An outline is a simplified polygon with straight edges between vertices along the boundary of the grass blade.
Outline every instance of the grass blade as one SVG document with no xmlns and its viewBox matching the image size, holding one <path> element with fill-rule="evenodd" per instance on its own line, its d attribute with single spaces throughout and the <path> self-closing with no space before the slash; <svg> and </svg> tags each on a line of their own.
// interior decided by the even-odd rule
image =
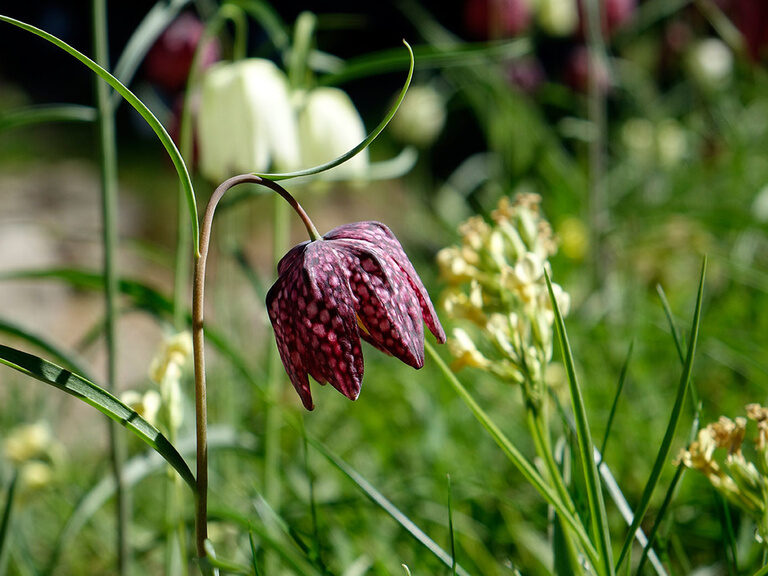
<svg viewBox="0 0 768 576">
<path fill-rule="evenodd" d="M 230 509 L 211 507 L 209 511 L 209 519 L 214 520 L 225 520 L 240 526 L 252 534 L 258 536 L 264 549 L 268 548 L 276 553 L 284 562 L 287 568 L 291 569 L 291 574 L 311 576 L 319 576 L 323 574 L 318 568 L 311 564 L 304 551 L 292 540 L 288 543 L 284 542 L 283 538 L 277 537 L 261 523 L 253 523 L 247 518 L 238 512 Z M 277 519 L 279 523 L 285 522 L 271 510 L 270 512 L 273 516 L 270 520 Z"/>
<path fill-rule="evenodd" d="M 183 458 L 161 433 L 120 400 L 102 388 L 80 376 L 43 359 L 4 345 L 0 345 L 0 363 L 65 392 L 87 403 L 131 431 L 163 457 L 180 475 L 194 491 L 195 479 Z"/>
<path fill-rule="evenodd" d="M 181 182 L 185 189 L 190 218 L 193 228 L 193 238 L 195 250 L 198 251 L 199 235 L 197 209 L 194 189 L 185 163 L 169 134 L 145 104 L 115 77 L 81 52 L 60 39 L 34 26 L 0 14 L 0 21 L 10 24 L 33 34 L 53 44 L 78 60 L 105 81 L 121 95 L 146 121 L 153 130 L 165 148 L 175 167 Z"/>
<path fill-rule="evenodd" d="M 82 363 L 70 353 L 63 350 L 42 336 L 35 334 L 23 327 L 7 320 L 0 318 L 0 332 L 25 341 L 61 362 L 68 368 L 89 380 L 93 381 Z"/>
<path fill-rule="evenodd" d="M 147 53 L 160 35 L 175 18 L 179 12 L 191 0 L 160 0 L 150 9 L 131 35 L 122 52 L 114 68 L 114 75 L 124 85 L 129 85 Z M 112 93 L 111 104 L 115 110 L 121 101 L 120 93 Z"/>
<path fill-rule="evenodd" d="M 0 525 L 0 574 L 5 574 L 9 548 L 8 541 L 11 523 L 17 483 L 18 483 L 18 472 L 15 471 L 9 484 L 6 495 L 6 500 Z"/>
<path fill-rule="evenodd" d="M 676 491 L 676 489 L 685 474 L 686 468 L 683 466 L 678 466 L 675 474 L 667 490 L 663 501 L 657 513 L 652 527 L 648 535 L 648 542 L 644 547 L 637 568 L 636 573 L 641 575 L 641 571 L 649 555 L 649 551 L 654 545 L 656 536 L 661 527 L 662 522 L 665 517 Z M 687 443 L 688 445 L 695 440 L 699 427 L 699 419 L 702 405 L 700 402 L 695 405 L 692 425 L 690 429 Z M 695 389 L 693 383 L 691 383 L 691 391 Z M 684 363 L 684 359 L 681 359 L 681 363 Z"/>
<path fill-rule="evenodd" d="M 671 503 L 674 496 L 675 490 L 685 472 L 685 466 L 678 466 L 674 477 L 665 495 L 665 497 L 661 505 L 657 516 L 647 538 L 647 542 L 643 547 L 642 553 L 637 567 L 636 574 L 641 574 L 646 561 L 653 552 L 652 548 L 654 545 L 656 536 L 661 526 L 661 522 L 664 517 Z"/>
<path fill-rule="evenodd" d="M 527 39 L 516 39 L 497 42 L 461 45 L 447 49 L 443 47 L 423 46 L 414 46 L 414 54 L 420 69 L 429 68 L 444 68 L 450 66 L 470 65 L 491 60 L 507 61 L 517 59 L 531 52 L 531 42 Z M 404 69 L 408 66 L 408 60 L 400 50 L 389 49 L 348 60 L 340 70 L 322 76 L 317 83 L 321 85 L 337 85 L 361 78 Z"/>
<path fill-rule="evenodd" d="M 662 286 L 659 283 L 656 288 L 666 317 L 668 322 L 678 355 L 681 363 L 685 363 L 685 357 L 683 349 L 683 340 L 675 323 L 672 311 L 665 293 Z"/>
<path fill-rule="evenodd" d="M 610 411 L 604 434 L 599 452 L 602 456 L 604 460 L 606 446 L 610 433 L 619 399 L 623 390 L 629 365 L 632 356 L 634 345 L 633 341 L 630 345 L 620 372 L 617 388 Z"/>
<path fill-rule="evenodd" d="M 88 491 L 79 501 L 58 536 L 56 545 L 44 574 L 51 574 L 61 569 L 62 553 L 69 548 L 71 542 L 90 518 L 114 496 L 116 487 L 115 480 L 113 476 L 105 476 Z M 163 472 L 167 469 L 167 462 L 158 454 L 152 450 L 125 461 L 124 480 L 126 487 L 133 487 L 149 476 Z M 232 449 L 240 451 L 251 451 L 255 449 L 255 439 L 249 435 L 239 435 L 230 428 L 212 427 L 209 431 L 209 449 Z M 180 440 L 177 445 L 180 454 L 195 454 L 195 439 L 193 435 Z"/>
<path fill-rule="evenodd" d="M 598 468 L 606 491 L 613 501 L 627 525 L 631 526 L 633 519 L 633 513 L 631 508 L 608 466 L 602 461 L 601 454 L 596 451 L 595 458 L 598 463 Z M 649 557 L 654 568 L 659 576 L 668 576 L 666 570 L 653 549 L 651 549 L 651 543 L 653 536 L 646 537 L 641 527 L 634 532 L 634 537 L 643 548 L 643 553 Z M 639 568 L 637 573 L 640 573 Z"/>
<path fill-rule="evenodd" d="M 542 478 L 537 471 L 476 402 L 459 380 L 442 359 L 430 343 L 426 341 L 425 349 L 457 393 L 468 406 L 476 418 L 492 437 L 523 476 L 556 511 L 577 535 L 590 562 L 596 565 L 598 560 L 597 552 L 579 520 L 572 514 L 554 491 Z"/>
<path fill-rule="evenodd" d="M 616 567 L 618 571 L 628 552 L 634 538 L 634 533 L 642 521 L 649 507 L 652 494 L 659 480 L 664 465 L 668 460 L 672 443 L 680 418 L 685 400 L 690 384 L 694 358 L 699 331 L 706 265 L 706 256 L 702 264 L 696 304 L 690 332 L 690 339 L 674 405 L 665 434 L 650 476 L 634 514 L 634 519 L 625 540 Z"/>
<path fill-rule="evenodd" d="M 453 519 L 452 498 L 452 487 L 450 475 L 447 476 L 448 488 L 448 520 L 449 526 L 450 546 L 452 562 L 451 565 L 451 572 L 452 576 L 456 576 L 456 566 L 455 539 Z"/>
<path fill-rule="evenodd" d="M 257 552 L 256 545 L 254 539 L 254 535 L 252 529 L 249 532 L 249 541 L 251 553 L 252 565 L 253 571 L 255 576 L 259 576 L 260 574 L 258 567 L 257 556 Z"/>
<path fill-rule="evenodd" d="M 594 448 L 589 427 L 583 398 L 576 375 L 572 353 L 568 339 L 563 318 L 553 291 L 549 273 L 544 273 L 555 317 L 555 326 L 564 364 L 567 374 L 577 435 L 581 464 L 584 471 L 588 502 L 593 534 L 597 541 L 599 554 L 599 564 L 595 566 L 599 573 L 614 575 L 614 570 L 607 516 L 594 455 Z"/>
<path fill-rule="evenodd" d="M 279 15 L 269 3 L 262 0 L 228 0 L 227 3 L 238 7 L 250 15 L 254 20 L 260 24 L 266 33 L 270 40 L 278 50 L 284 51 L 290 48 L 290 37 L 282 20 Z"/>
<path fill-rule="evenodd" d="M 79 122 L 90 123 L 95 122 L 97 115 L 95 108 L 87 106 L 72 104 L 45 104 L 25 107 L 10 111 L 0 116 L 0 132 L 7 130 L 35 124 L 55 122 Z"/>
<path fill-rule="evenodd" d="M 418 541 L 430 551 L 449 568 L 453 566 L 453 557 L 446 552 L 393 504 L 360 474 L 339 457 L 331 452 L 325 445 L 308 435 L 307 442 L 311 445 L 330 462 L 358 486 L 367 496 L 371 500 L 385 511 Z M 462 576 L 469 576 L 468 571 L 456 564 L 456 573 Z"/>
</svg>

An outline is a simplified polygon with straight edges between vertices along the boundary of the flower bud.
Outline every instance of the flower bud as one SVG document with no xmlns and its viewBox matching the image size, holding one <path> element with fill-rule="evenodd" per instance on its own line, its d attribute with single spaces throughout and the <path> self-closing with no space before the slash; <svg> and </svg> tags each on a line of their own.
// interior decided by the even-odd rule
<svg viewBox="0 0 768 576">
<path fill-rule="evenodd" d="M 157 426 L 158 419 L 157 418 L 161 404 L 161 398 L 159 393 L 154 390 L 150 390 L 143 394 L 133 390 L 127 390 L 121 396 L 121 400 L 143 418 L 153 426 Z"/>
<path fill-rule="evenodd" d="M 457 371 L 466 366 L 478 368 L 487 368 L 490 362 L 477 348 L 472 340 L 466 331 L 460 328 L 453 329 L 452 338 L 448 340 L 448 345 L 454 360 L 451 365 L 452 370 Z"/>
<path fill-rule="evenodd" d="M 418 85 L 410 88 L 397 113 L 392 120 L 390 127 L 393 136 L 406 144 L 410 144 L 422 148 L 430 146 L 437 138 L 443 129 L 446 118 L 445 102 L 439 92 L 429 85 Z"/>
<path fill-rule="evenodd" d="M 29 495 L 29 493 L 38 491 L 49 485 L 53 479 L 53 470 L 49 463 L 38 461 L 32 461 L 27 463 L 21 468 L 19 481 L 21 488 L 24 494 Z"/>
<path fill-rule="evenodd" d="M 571 35 L 577 30 L 579 23 L 579 16 L 577 0 L 540 0 L 537 15 L 538 23 L 542 30 L 549 35 L 559 37 L 566 37 Z"/>
<path fill-rule="evenodd" d="M 164 339 L 158 353 L 153 359 L 150 365 L 149 374 L 150 379 L 158 385 L 162 385 L 165 380 L 178 380 L 181 376 L 181 370 L 184 365 L 192 354 L 192 343 L 191 334 L 185 331 Z"/>
<path fill-rule="evenodd" d="M 693 79 L 705 90 L 716 91 L 725 88 L 730 82 L 733 65 L 733 54 L 726 44 L 716 38 L 708 38 L 698 42 L 692 47 L 687 59 L 687 67 Z"/>
<path fill-rule="evenodd" d="M 46 423 L 38 422 L 39 423 L 19 426 L 15 428 L 9 433 L 4 442 L 4 451 L 7 458 L 13 463 L 18 466 L 32 460 L 44 458 L 49 455 L 52 445 L 52 436 L 49 428 Z"/>
<path fill-rule="evenodd" d="M 481 39 L 494 38 L 501 36 L 513 36 L 524 32 L 530 24 L 531 12 L 530 0 L 466 0 L 464 17 L 466 25 L 470 33 L 474 36 Z"/>
<path fill-rule="evenodd" d="M 302 167 L 310 167 L 322 164 L 341 156 L 362 142 L 367 136 L 361 117 L 346 92 L 336 88 L 322 87 L 307 92 L 299 104 L 298 127 Z M 367 148 L 334 169 L 336 174 L 352 178 L 364 176 L 368 166 L 368 152 Z"/>
</svg>

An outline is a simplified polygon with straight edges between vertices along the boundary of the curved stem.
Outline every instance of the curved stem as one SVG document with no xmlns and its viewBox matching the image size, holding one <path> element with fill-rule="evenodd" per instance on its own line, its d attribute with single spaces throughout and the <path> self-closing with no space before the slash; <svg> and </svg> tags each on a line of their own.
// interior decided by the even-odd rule
<svg viewBox="0 0 768 576">
<path fill-rule="evenodd" d="M 197 553 L 199 557 L 207 557 L 205 542 L 207 538 L 207 496 L 208 474 L 207 427 L 207 402 L 204 349 L 204 290 L 207 259 L 209 249 L 213 219 L 217 205 L 225 193 L 231 188 L 242 183 L 253 183 L 262 185 L 276 192 L 287 201 L 302 220 L 309 234 L 311 241 L 320 240 L 321 236 L 304 210 L 289 192 L 276 183 L 252 174 L 242 174 L 228 179 L 217 187 L 210 199 L 201 223 L 199 248 L 195 263 L 193 287 L 192 323 L 195 384 L 196 413 L 197 466 L 195 524 Z"/>
</svg>

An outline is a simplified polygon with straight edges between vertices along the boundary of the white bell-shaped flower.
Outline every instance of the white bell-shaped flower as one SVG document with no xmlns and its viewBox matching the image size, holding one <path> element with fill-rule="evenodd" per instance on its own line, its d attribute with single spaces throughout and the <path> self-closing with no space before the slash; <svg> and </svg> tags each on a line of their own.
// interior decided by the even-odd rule
<svg viewBox="0 0 768 576">
<path fill-rule="evenodd" d="M 249 59 L 234 63 L 222 63 L 209 68 L 203 77 L 200 110 L 198 118 L 200 169 L 203 175 L 214 181 L 220 181 L 234 174 L 245 172 L 263 172 L 271 167 L 281 171 L 291 171 L 299 166 L 299 150 L 295 116 L 291 104 L 288 82 L 283 72 L 270 61 L 261 59 Z"/>
<path fill-rule="evenodd" d="M 362 119 L 348 95 L 338 88 L 321 87 L 310 91 L 298 102 L 299 110 L 298 117 L 299 139 L 302 167 L 306 168 L 323 164 L 344 154 L 364 140 L 367 134 Z M 352 178 L 364 176 L 368 166 L 368 150 L 366 149 L 334 169 L 335 174 Z"/>
</svg>

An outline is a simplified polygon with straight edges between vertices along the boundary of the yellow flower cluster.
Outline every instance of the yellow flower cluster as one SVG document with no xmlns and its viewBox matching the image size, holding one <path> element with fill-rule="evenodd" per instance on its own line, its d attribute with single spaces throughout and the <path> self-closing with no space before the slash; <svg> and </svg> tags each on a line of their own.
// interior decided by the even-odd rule
<svg viewBox="0 0 768 576">
<path fill-rule="evenodd" d="M 746 407 L 747 418 L 739 417 L 732 420 L 722 415 L 718 421 L 699 430 L 696 440 L 686 449 L 681 451 L 675 463 L 701 472 L 719 492 L 731 502 L 752 516 L 757 524 L 759 537 L 765 542 L 768 538 L 768 523 L 766 499 L 768 495 L 768 409 L 757 404 L 751 404 Z M 748 450 L 748 454 L 755 454 L 755 463 L 748 460 L 742 450 L 745 438 L 748 419 L 756 422 L 758 435 L 754 440 L 754 451 Z"/>
<path fill-rule="evenodd" d="M 454 328 L 448 345 L 455 358 L 453 370 L 468 366 L 487 370 L 513 382 L 542 382 L 545 365 L 551 360 L 554 314 L 544 275 L 549 268 L 548 260 L 558 248 L 551 226 L 541 213 L 541 198 L 534 194 L 519 194 L 512 201 L 504 196 L 491 215 L 490 223 L 476 215 L 460 225 L 461 244 L 442 249 L 437 256 L 442 278 L 450 285 L 442 297 L 442 307 L 450 318 L 466 321 L 466 327 Z M 558 284 L 552 285 L 561 313 L 567 314 L 571 300 Z"/>
</svg>

